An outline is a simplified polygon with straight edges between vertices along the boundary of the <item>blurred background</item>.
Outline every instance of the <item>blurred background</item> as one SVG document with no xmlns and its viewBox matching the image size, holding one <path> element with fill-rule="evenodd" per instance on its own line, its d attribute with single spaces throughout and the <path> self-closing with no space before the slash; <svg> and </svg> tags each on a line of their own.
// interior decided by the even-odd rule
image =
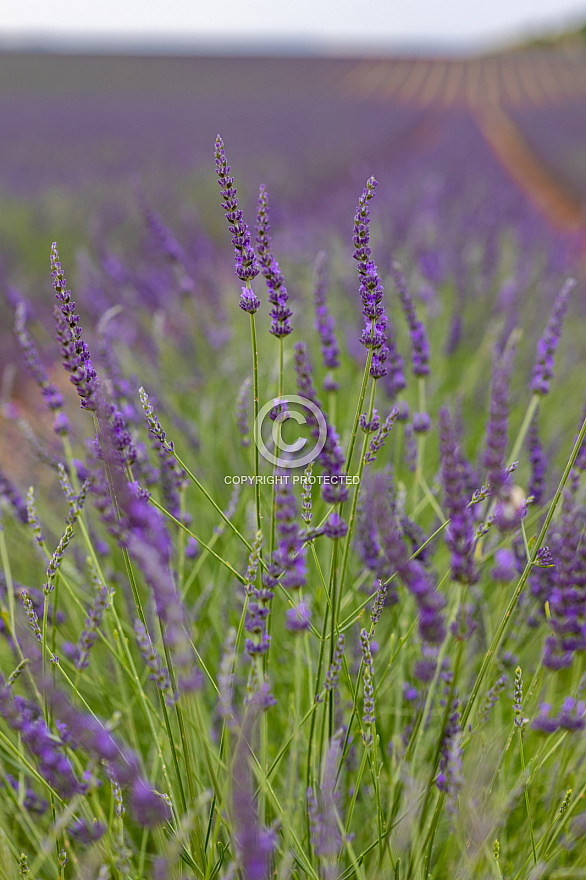
<svg viewBox="0 0 586 880">
<path fill-rule="evenodd" d="M 586 184 L 586 3 L 557 0 L 495 0 L 491 2 L 411 0 L 406 2 L 321 0 L 205 3 L 183 0 L 80 3 L 76 0 L 4 1 L 0 7 L 0 247 L 2 400 L 25 412 L 30 388 L 15 367 L 17 356 L 12 331 L 14 305 L 22 298 L 44 357 L 55 358 L 48 256 L 55 239 L 89 329 L 121 301 L 127 313 L 140 307 L 172 326 L 174 298 L 197 291 L 197 306 L 210 345 L 226 343 L 217 285 L 233 286 L 230 249 L 214 176 L 214 138 L 221 132 L 248 222 L 253 226 L 259 182 L 269 188 L 276 248 L 295 304 L 310 294 L 312 261 L 323 246 L 336 258 L 335 294 L 346 311 L 350 351 L 359 325 L 350 238 L 356 200 L 371 173 L 380 181 L 377 226 L 383 271 L 398 254 L 428 315 L 442 318 L 441 352 L 480 342 L 484 329 L 477 310 L 490 302 L 504 335 L 519 323 L 541 327 L 566 272 L 579 274 L 584 252 Z M 123 317 L 111 324 L 114 337 L 134 346 L 142 333 Z M 152 344 L 152 327 L 143 323 L 145 348 Z"/>
</svg>

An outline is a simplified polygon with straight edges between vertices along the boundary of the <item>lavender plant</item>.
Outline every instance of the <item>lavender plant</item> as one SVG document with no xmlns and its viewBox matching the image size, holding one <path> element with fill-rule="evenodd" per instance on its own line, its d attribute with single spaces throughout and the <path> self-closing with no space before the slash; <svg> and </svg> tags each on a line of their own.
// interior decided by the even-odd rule
<svg viewBox="0 0 586 880">
<path fill-rule="evenodd" d="M 509 325 L 518 315 L 507 300 L 540 268 L 531 249 L 510 253 L 480 209 L 456 194 L 470 215 L 470 246 L 456 248 L 464 231 L 439 228 L 439 196 L 431 185 L 416 217 L 407 189 L 396 194 L 407 228 L 385 214 L 383 187 L 370 177 L 342 239 L 332 222 L 327 262 L 306 216 L 308 236 L 281 237 L 273 253 L 267 190 L 260 188 L 255 243 L 245 222 L 221 137 L 215 144 L 216 172 L 234 253 L 237 290 L 221 245 L 216 245 L 207 274 L 140 193 L 140 208 L 152 247 L 140 272 L 100 255 L 99 283 L 142 291 L 146 300 L 125 318 L 129 337 L 117 336 L 119 312 L 103 298 L 95 346 L 86 318 L 98 301 L 74 303 L 54 244 L 49 265 L 56 295 L 57 351 L 80 399 L 49 365 L 21 298 L 16 305 L 15 331 L 24 361 L 56 423 L 46 437 L 52 453 L 23 472 L 16 447 L 0 475 L 0 787 L 1 868 L 7 878 L 212 878 L 341 880 L 582 876 L 586 862 L 580 839 L 584 823 L 586 595 L 584 440 L 581 400 L 558 432 L 551 427 L 567 372 L 562 327 L 573 283 L 562 282 L 531 373 L 531 351 L 542 326 L 528 322 L 524 337 Z M 497 317 L 478 345 L 459 340 L 452 305 L 463 302 L 463 279 L 507 291 L 494 304 Z M 153 315 L 144 307 L 162 255 L 168 296 Z M 265 403 L 272 450 L 285 449 L 278 464 L 260 454 L 259 421 Z M 306 401 L 305 421 L 290 425 L 293 394 Z M 251 286 L 260 272 L 268 289 L 268 306 Z M 250 343 L 242 343 L 242 310 L 250 314 Z M 301 447 L 278 433 L 299 426 Z M 504 264 L 514 260 L 516 282 L 505 284 Z M 314 448 L 313 460 L 300 464 L 300 451 Z M 411 371 L 405 370 L 404 345 L 411 346 Z M 301 260 L 299 239 L 312 244 Z M 324 412 L 317 387 L 329 395 Z M 47 431 L 41 413 L 34 430 Z M 346 271 L 354 258 L 359 278 Z"/>
</svg>

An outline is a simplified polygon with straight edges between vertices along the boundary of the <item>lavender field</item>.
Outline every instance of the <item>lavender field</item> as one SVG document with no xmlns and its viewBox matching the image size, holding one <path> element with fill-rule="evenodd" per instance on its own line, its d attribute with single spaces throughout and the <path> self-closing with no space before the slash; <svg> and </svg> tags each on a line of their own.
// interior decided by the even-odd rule
<svg viewBox="0 0 586 880">
<path fill-rule="evenodd" d="M 0 54 L 0 276 L 3 320 L 0 326 L 0 877 L 270 880 L 398 880 L 586 878 L 586 507 L 585 334 L 586 52 L 540 48 L 481 59 L 172 58 Z"/>
</svg>

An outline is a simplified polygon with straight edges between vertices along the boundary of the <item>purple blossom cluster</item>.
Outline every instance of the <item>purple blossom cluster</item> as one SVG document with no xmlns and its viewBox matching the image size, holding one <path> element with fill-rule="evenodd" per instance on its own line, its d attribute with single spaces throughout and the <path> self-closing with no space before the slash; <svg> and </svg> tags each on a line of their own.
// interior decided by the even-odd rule
<svg viewBox="0 0 586 880">
<path fill-rule="evenodd" d="M 322 782 L 317 797 L 312 787 L 307 788 L 306 797 L 312 849 L 323 865 L 323 872 L 324 880 L 334 880 L 336 873 L 336 862 L 342 842 L 342 836 L 340 832 L 340 819 L 338 813 L 338 807 L 340 796 L 336 788 L 341 749 L 340 737 L 337 733 L 329 742 L 324 763 Z"/>
<path fill-rule="evenodd" d="M 455 430 L 448 410 L 444 408 L 440 412 L 440 452 L 442 479 L 445 497 L 445 507 L 449 522 L 446 531 L 446 542 L 451 552 L 451 565 L 452 577 L 461 583 L 472 584 L 479 580 L 474 558 L 475 536 L 472 512 L 468 505 L 467 493 L 465 491 L 463 457 L 457 439 Z"/>
<path fill-rule="evenodd" d="M 223 200 L 222 205 L 224 209 L 235 252 L 235 274 L 240 280 L 248 283 L 258 275 L 259 271 L 257 260 L 251 244 L 251 238 L 248 226 L 243 222 L 243 212 L 238 206 L 237 190 L 234 184 L 234 178 L 230 176 L 230 167 L 227 163 L 224 146 L 222 139 L 218 134 L 215 144 L 216 173 Z M 250 311 L 252 299 L 249 295 L 245 302 L 249 307 L 244 310 Z M 242 288 L 243 297 L 247 288 Z"/>
<path fill-rule="evenodd" d="M 43 719 L 41 710 L 31 701 L 19 696 L 12 696 L 9 688 L 3 685 L 0 689 L 0 713 L 11 729 L 18 732 L 29 752 L 37 762 L 39 772 L 43 778 L 62 798 L 67 799 L 83 791 L 83 785 L 76 777 L 70 761 L 64 752 L 63 743 L 52 734 Z"/>
<path fill-rule="evenodd" d="M 348 498 L 348 491 L 342 479 L 344 475 L 345 457 L 340 445 L 337 433 L 322 411 L 326 425 L 326 435 L 324 444 L 318 456 L 318 460 L 322 466 L 324 473 L 330 477 L 330 482 L 323 485 L 322 497 L 329 504 L 341 504 Z M 311 401 L 320 409 L 320 404 L 313 384 L 312 371 L 307 345 L 303 341 L 295 344 L 294 366 L 297 378 L 297 384 L 300 395 Z M 346 525 L 335 512 L 326 525 L 326 530 L 330 528 L 330 538 L 344 537 Z M 320 427 L 314 414 L 309 412 L 307 416 L 307 422 L 311 430 L 312 435 L 316 441 L 319 437 Z"/>
<path fill-rule="evenodd" d="M 75 304 L 71 298 L 71 291 L 67 290 L 66 278 L 62 269 L 55 241 L 51 249 L 51 273 L 57 301 L 54 311 L 56 330 L 65 369 L 69 372 L 71 381 L 75 386 L 81 401 L 81 407 L 95 412 L 99 406 L 97 397 L 99 385 L 97 374 L 93 367 L 89 349 L 82 336 L 79 316 L 75 312 Z"/>
<path fill-rule="evenodd" d="M 340 364 L 340 352 L 335 330 L 335 320 L 328 307 L 327 300 L 328 276 L 328 261 L 326 252 L 322 251 L 317 254 L 314 266 L 313 285 L 313 294 L 315 313 L 315 321 L 314 326 L 320 336 L 321 351 L 324 367 L 329 371 L 324 381 L 324 391 L 333 392 L 338 390 L 339 384 L 333 377 L 332 371 L 338 368 Z"/>
<path fill-rule="evenodd" d="M 558 346 L 571 293 L 576 285 L 575 280 L 570 278 L 565 281 L 555 300 L 550 318 L 542 336 L 538 342 L 536 358 L 530 385 L 532 391 L 537 394 L 545 395 L 549 392 L 550 384 L 553 374 L 554 357 Z"/>
<path fill-rule="evenodd" d="M 387 375 L 388 369 L 385 363 L 389 356 L 386 333 L 387 319 L 382 302 L 384 290 L 375 264 L 371 259 L 372 250 L 370 246 L 370 212 L 369 201 L 374 197 L 377 181 L 371 176 L 361 196 L 355 213 L 353 242 L 355 248 L 353 256 L 357 263 L 365 327 L 360 340 L 365 347 L 372 351 L 370 374 L 375 380 Z"/>
<path fill-rule="evenodd" d="M 553 588 L 547 597 L 550 609 L 552 634 L 546 638 L 543 665 L 554 671 L 572 666 L 575 654 L 586 650 L 586 551 L 583 540 L 584 517 L 582 512 L 577 508 L 575 496 L 567 489 L 564 494 L 560 527 L 559 545 L 557 551 L 555 568 L 551 569 L 551 581 Z"/>
<path fill-rule="evenodd" d="M 54 414 L 54 431 L 63 437 L 69 433 L 69 423 L 66 415 L 63 410 L 64 404 L 63 396 L 55 384 L 50 381 L 47 372 L 42 363 L 37 349 L 26 327 L 26 307 L 24 301 L 20 300 L 16 306 L 15 317 L 15 334 L 27 367 L 41 391 L 48 407 Z"/>
<path fill-rule="evenodd" d="M 292 329 L 291 322 L 292 311 L 288 306 L 288 296 L 283 275 L 273 253 L 270 235 L 270 214 L 267 190 L 262 184 L 259 192 L 256 234 L 257 252 L 261 270 L 267 285 L 269 301 L 272 305 L 271 314 L 271 325 L 270 332 L 278 338 L 283 338 L 290 334 Z"/>
<path fill-rule="evenodd" d="M 392 261 L 391 272 L 399 297 L 404 314 L 408 324 L 412 347 L 412 358 L 413 374 L 420 377 L 428 375 L 430 370 L 429 361 L 430 357 L 428 337 L 423 323 L 418 319 L 413 301 L 403 270 L 397 261 Z"/>
<path fill-rule="evenodd" d="M 563 702 L 562 707 L 557 715 L 551 715 L 551 705 L 544 702 L 540 704 L 537 716 L 533 720 L 531 724 L 532 729 L 544 734 L 550 735 L 561 729 L 570 732 L 583 731 L 586 727 L 586 706 L 584 702 L 568 696 Z"/>
</svg>

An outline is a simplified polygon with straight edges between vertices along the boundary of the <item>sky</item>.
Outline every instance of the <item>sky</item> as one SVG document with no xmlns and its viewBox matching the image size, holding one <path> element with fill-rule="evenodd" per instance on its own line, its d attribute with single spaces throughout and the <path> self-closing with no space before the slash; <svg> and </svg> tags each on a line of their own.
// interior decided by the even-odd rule
<svg viewBox="0 0 586 880">
<path fill-rule="evenodd" d="M 141 48 L 178 44 L 196 48 L 258 49 L 301 48 L 323 50 L 437 47 L 459 50 L 484 48 L 586 22 L 586 0 L 206 0 L 30 0 L 0 0 L 0 45 L 42 45 L 119 47 L 123 45 Z"/>
</svg>

